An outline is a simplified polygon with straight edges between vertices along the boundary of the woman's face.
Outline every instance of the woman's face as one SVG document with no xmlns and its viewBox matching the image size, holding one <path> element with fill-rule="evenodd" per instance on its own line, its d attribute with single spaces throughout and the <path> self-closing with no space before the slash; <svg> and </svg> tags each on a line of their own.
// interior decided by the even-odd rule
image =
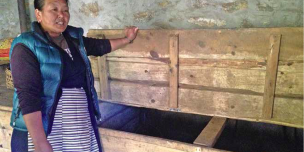
<svg viewBox="0 0 304 152">
<path fill-rule="evenodd" d="M 49 33 L 51 37 L 56 37 L 60 35 L 67 27 L 70 18 L 69 9 L 69 8 L 66 2 L 66 0 L 45 0 L 45 3 L 41 11 L 40 12 L 37 8 L 35 11 L 36 16 L 38 23 L 39 21 L 41 25 L 44 30 L 45 31 Z"/>
</svg>

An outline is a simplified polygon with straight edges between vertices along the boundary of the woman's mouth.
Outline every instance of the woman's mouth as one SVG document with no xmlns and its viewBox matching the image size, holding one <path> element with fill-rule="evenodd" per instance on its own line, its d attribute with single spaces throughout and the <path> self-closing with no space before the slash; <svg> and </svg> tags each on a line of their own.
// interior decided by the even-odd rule
<svg viewBox="0 0 304 152">
<path fill-rule="evenodd" d="M 60 21 L 59 21 L 55 23 L 59 25 L 64 25 L 64 22 Z"/>
</svg>

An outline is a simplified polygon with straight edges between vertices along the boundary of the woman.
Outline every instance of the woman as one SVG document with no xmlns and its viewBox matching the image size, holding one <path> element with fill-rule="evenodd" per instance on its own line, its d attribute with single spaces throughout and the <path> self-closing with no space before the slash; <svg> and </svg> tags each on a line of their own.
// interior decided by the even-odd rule
<svg viewBox="0 0 304 152">
<path fill-rule="evenodd" d="M 11 124 L 14 128 L 11 142 L 12 152 L 30 151 L 41 152 L 64 151 L 101 151 L 101 147 L 96 123 L 96 119 L 100 118 L 97 96 L 94 87 L 94 82 L 88 58 L 88 55 L 101 56 L 132 42 L 136 37 L 138 28 L 134 27 L 125 28 L 125 38 L 107 40 L 95 39 L 83 37 L 83 29 L 68 26 L 70 16 L 69 11 L 68 0 L 34 0 L 35 14 L 38 22 L 32 22 L 32 31 L 20 35 L 13 41 L 10 53 L 11 68 L 15 90 L 13 102 L 13 110 L 11 120 Z"/>
</svg>

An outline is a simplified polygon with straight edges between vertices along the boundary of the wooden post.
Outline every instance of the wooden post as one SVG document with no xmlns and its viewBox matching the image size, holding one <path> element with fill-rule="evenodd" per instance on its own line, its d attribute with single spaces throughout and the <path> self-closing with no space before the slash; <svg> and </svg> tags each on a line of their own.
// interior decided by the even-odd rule
<svg viewBox="0 0 304 152">
<path fill-rule="evenodd" d="M 227 120 L 227 118 L 215 117 L 214 117 L 209 121 L 208 125 L 207 125 L 196 139 L 194 142 L 194 144 L 210 147 L 213 147 L 217 140 L 221 134 L 225 126 L 225 124 Z"/>
<path fill-rule="evenodd" d="M 274 101 L 275 89 L 277 74 L 278 69 L 279 55 L 281 39 L 281 35 L 271 35 L 270 40 L 271 49 L 269 55 L 267 59 L 267 63 L 266 74 L 264 90 L 264 96 L 263 100 L 264 104 L 263 108 L 263 112 L 262 114 L 264 119 L 272 119 Z"/>
<path fill-rule="evenodd" d="M 170 35 L 169 43 L 170 61 L 169 70 L 170 79 L 169 83 L 170 87 L 169 104 L 169 108 L 174 109 L 178 108 L 178 83 L 179 65 L 178 61 L 179 55 L 179 44 L 178 39 L 179 41 L 179 35 Z"/>
<path fill-rule="evenodd" d="M 108 79 L 108 67 L 106 61 L 106 55 L 105 55 L 101 57 L 98 57 L 98 69 L 100 80 L 100 86 L 101 98 L 104 99 L 111 99 L 110 92 L 109 84 Z"/>
</svg>

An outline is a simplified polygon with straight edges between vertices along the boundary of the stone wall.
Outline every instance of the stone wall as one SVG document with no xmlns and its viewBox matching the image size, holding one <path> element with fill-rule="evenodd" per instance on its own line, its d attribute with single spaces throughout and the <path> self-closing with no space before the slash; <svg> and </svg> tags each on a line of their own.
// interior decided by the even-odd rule
<svg viewBox="0 0 304 152">
<path fill-rule="evenodd" d="M 70 0 L 70 8 L 71 18 L 70 25 L 83 27 L 86 34 L 89 29 L 120 29 L 126 26 L 133 25 L 137 26 L 141 29 L 204 29 L 209 28 L 213 29 L 222 28 L 249 28 L 272 27 L 303 27 L 303 0 L 144 0 L 140 1 L 130 0 Z M 0 38 L 16 36 L 20 32 L 16 0 L 1 0 L 0 5 Z M 35 20 L 33 4 L 33 0 L 26 0 L 28 12 L 29 20 Z"/>
</svg>

